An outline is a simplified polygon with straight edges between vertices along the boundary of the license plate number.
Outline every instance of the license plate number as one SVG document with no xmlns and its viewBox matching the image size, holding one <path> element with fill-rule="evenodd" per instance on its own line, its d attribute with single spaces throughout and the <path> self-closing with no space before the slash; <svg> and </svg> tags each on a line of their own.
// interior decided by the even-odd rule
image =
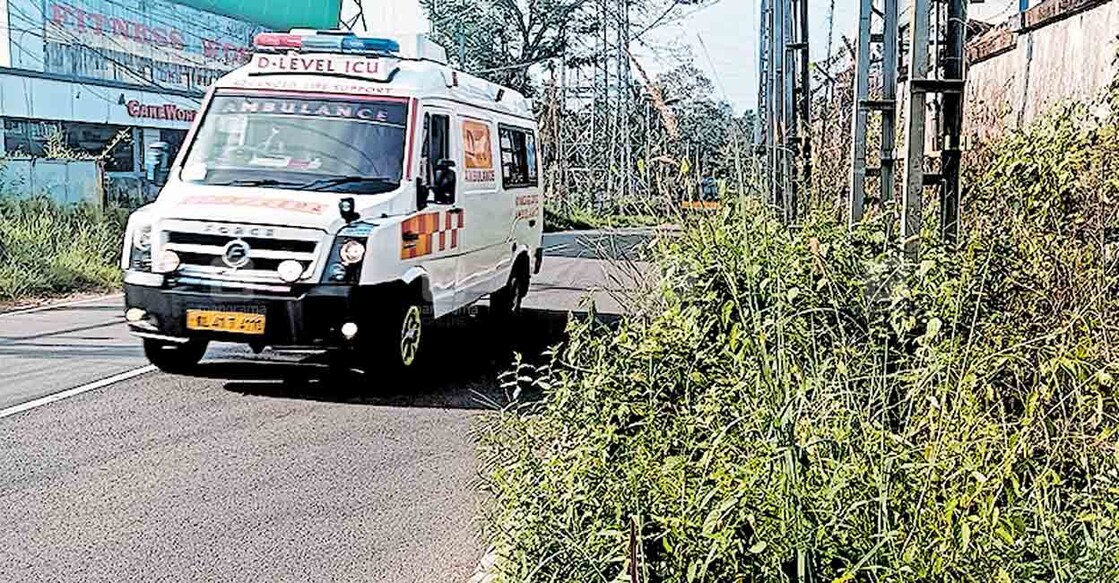
<svg viewBox="0 0 1119 583">
<path fill-rule="evenodd" d="M 215 331 L 253 335 L 263 335 L 265 330 L 265 316 L 261 314 L 204 310 L 187 310 L 187 318 L 186 322 L 188 330 Z"/>
</svg>

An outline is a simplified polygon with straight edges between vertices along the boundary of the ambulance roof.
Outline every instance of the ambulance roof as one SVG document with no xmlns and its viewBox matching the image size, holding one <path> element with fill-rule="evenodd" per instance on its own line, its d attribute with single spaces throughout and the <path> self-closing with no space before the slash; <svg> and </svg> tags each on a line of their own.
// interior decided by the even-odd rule
<svg viewBox="0 0 1119 583">
<path fill-rule="evenodd" d="M 453 69 L 440 59 L 446 59 L 441 49 L 426 40 L 399 43 L 385 39 L 360 39 L 396 50 L 361 53 L 343 53 L 332 49 L 313 46 L 304 32 L 301 47 L 291 47 L 290 43 L 300 43 L 294 30 L 292 34 L 274 33 L 263 40 L 278 45 L 256 53 L 248 64 L 219 79 L 215 85 L 216 90 L 236 89 L 365 96 L 377 96 L 447 100 L 534 121 L 531 102 L 516 91 Z M 346 35 L 311 36 L 316 41 L 325 36 L 325 42 L 332 42 L 334 37 Z M 400 45 L 409 46 L 412 50 L 400 51 Z M 257 38 L 257 48 L 261 47 L 261 37 Z M 359 38 L 349 35 L 346 42 Z"/>
</svg>

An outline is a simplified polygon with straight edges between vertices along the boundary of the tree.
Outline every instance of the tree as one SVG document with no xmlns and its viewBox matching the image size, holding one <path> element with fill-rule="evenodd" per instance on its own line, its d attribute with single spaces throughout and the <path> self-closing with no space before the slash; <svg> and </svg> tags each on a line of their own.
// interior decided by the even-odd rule
<svg viewBox="0 0 1119 583">
<path fill-rule="evenodd" d="M 450 50 L 452 63 L 462 69 L 531 96 L 537 92 L 530 74 L 531 66 L 563 56 L 573 35 L 593 34 L 600 25 L 593 11 L 582 10 L 591 0 L 422 0 L 433 26 L 435 40 Z"/>
<path fill-rule="evenodd" d="M 692 163 L 701 167 L 697 169 L 709 175 L 734 176 L 739 158 L 744 158 L 747 153 L 750 133 L 753 125 L 753 115 L 750 111 L 740 116 L 735 116 L 732 105 L 715 97 L 714 84 L 693 63 L 685 63 L 658 76 L 655 81 L 659 87 L 665 102 L 675 117 L 681 139 L 678 143 L 673 145 L 675 156 L 691 158 Z"/>
</svg>

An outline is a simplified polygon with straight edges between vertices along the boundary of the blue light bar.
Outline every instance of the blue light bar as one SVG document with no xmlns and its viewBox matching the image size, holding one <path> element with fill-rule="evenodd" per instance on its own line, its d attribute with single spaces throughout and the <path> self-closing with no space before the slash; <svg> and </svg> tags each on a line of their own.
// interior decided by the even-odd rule
<svg viewBox="0 0 1119 583">
<path fill-rule="evenodd" d="M 391 39 L 350 36 L 342 37 L 341 49 L 343 52 L 364 53 L 397 53 L 401 50 L 399 43 Z"/>
</svg>

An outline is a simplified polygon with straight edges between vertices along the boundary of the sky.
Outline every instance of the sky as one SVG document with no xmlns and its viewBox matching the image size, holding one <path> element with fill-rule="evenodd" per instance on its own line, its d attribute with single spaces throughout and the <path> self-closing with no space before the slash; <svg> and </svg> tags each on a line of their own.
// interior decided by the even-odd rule
<svg viewBox="0 0 1119 583">
<path fill-rule="evenodd" d="M 660 30 L 649 39 L 649 44 L 658 50 L 634 46 L 634 53 L 652 75 L 673 68 L 679 61 L 678 51 L 670 50 L 682 44 L 689 47 L 695 63 L 714 82 L 720 97 L 732 104 L 738 113 L 754 109 L 757 99 L 757 57 L 759 0 L 709 0 L 702 8 L 681 8 L 681 18 Z M 400 32 L 420 32 L 428 30 L 417 0 L 363 0 L 369 28 Z M 809 0 L 810 28 L 810 52 L 813 60 L 821 60 L 827 55 L 828 13 L 832 0 Z M 842 35 L 853 37 L 857 26 L 859 0 L 835 0 L 832 52 L 843 50 Z M 1018 0 L 990 0 L 972 6 L 973 16 L 991 21 L 1004 20 L 1015 12 Z M 343 16 L 353 9 L 353 0 L 343 0 Z"/>
</svg>

